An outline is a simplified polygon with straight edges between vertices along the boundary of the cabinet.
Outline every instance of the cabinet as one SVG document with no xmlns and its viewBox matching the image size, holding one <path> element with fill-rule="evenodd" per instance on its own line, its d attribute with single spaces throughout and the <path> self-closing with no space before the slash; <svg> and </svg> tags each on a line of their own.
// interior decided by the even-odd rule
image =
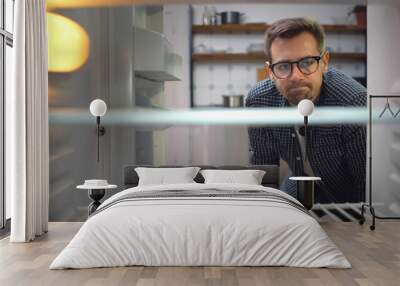
<svg viewBox="0 0 400 286">
<path fill-rule="evenodd" d="M 151 81 L 159 82 L 170 81 L 179 81 L 182 76 L 182 58 L 174 52 L 171 44 L 163 34 L 138 27 L 134 27 L 135 43 L 134 55 L 135 63 L 135 76 L 139 78 L 147 79 Z"/>
<path fill-rule="evenodd" d="M 263 65 L 265 58 L 264 52 L 258 52 L 236 53 L 221 52 L 203 53 L 192 53 L 191 57 L 192 69 L 192 73 L 195 64 L 201 63 L 216 64 L 245 63 L 253 63 Z M 214 35 L 232 34 L 232 36 L 244 34 L 260 34 L 260 38 L 264 32 L 268 29 L 270 25 L 263 23 L 252 23 L 248 24 L 236 24 L 214 25 L 192 25 L 192 52 L 194 49 L 193 45 L 194 41 L 193 38 L 197 35 Z M 364 63 L 364 77 L 354 78 L 365 85 L 366 69 L 366 52 L 339 52 L 331 51 L 331 60 L 349 63 Z M 364 35 L 366 46 L 366 27 L 355 25 L 322 25 L 329 39 L 331 34 L 346 35 Z M 192 106 L 197 106 L 194 102 L 193 90 L 192 88 L 191 97 L 191 102 Z"/>
</svg>

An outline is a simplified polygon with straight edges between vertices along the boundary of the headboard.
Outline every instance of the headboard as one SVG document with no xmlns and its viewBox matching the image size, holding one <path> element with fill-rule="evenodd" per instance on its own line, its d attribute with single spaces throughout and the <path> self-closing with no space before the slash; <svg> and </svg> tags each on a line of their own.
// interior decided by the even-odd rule
<svg viewBox="0 0 400 286">
<path fill-rule="evenodd" d="M 194 165 L 204 169 L 216 169 L 235 170 L 254 169 L 267 171 L 262 180 L 262 185 L 268 187 L 279 188 L 279 167 L 276 165 L 260 165 L 244 166 L 234 165 L 220 166 Z M 134 169 L 137 167 L 167 168 L 180 167 L 186 167 L 184 166 L 173 166 L 169 165 L 163 166 L 126 165 L 123 169 L 123 179 L 124 189 L 138 186 L 139 177 Z M 195 178 L 195 182 L 200 183 L 204 183 L 204 178 L 199 172 Z"/>
</svg>

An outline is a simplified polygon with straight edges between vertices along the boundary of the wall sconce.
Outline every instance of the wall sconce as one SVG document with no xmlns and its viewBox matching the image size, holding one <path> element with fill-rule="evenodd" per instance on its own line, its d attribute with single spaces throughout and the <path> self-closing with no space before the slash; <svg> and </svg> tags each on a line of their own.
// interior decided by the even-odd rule
<svg viewBox="0 0 400 286">
<path fill-rule="evenodd" d="M 314 110 L 314 105 L 312 101 L 307 99 L 302 99 L 298 105 L 298 111 L 303 117 L 304 115 L 304 121 L 305 135 L 304 133 L 305 146 L 307 146 L 307 130 L 308 120 L 308 116 L 312 114 Z M 304 160 L 306 161 L 307 159 L 307 148 L 305 148 Z"/>
<path fill-rule="evenodd" d="M 99 137 L 104 135 L 105 133 L 105 128 L 102 126 L 100 126 L 100 117 L 104 116 L 105 115 L 107 110 L 107 106 L 105 102 L 103 100 L 99 99 L 94 99 L 90 104 L 90 113 L 94 116 L 96 117 L 97 129 L 96 128 L 97 140 L 97 162 L 99 162 Z"/>
</svg>

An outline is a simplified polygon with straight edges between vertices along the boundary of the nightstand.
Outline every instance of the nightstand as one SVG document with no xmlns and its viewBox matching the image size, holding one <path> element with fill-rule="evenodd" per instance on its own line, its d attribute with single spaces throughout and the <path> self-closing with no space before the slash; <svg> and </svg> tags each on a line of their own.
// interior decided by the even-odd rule
<svg viewBox="0 0 400 286">
<path fill-rule="evenodd" d="M 88 206 L 88 216 L 90 216 L 99 207 L 101 203 L 100 201 L 104 196 L 106 191 L 104 190 L 117 188 L 117 185 L 111 185 L 109 184 L 101 186 L 90 185 L 88 184 L 84 184 L 76 187 L 78 189 L 84 189 L 88 191 L 88 197 L 92 199 L 92 203 Z"/>
<path fill-rule="evenodd" d="M 304 205 L 306 209 L 310 210 L 313 206 L 314 200 L 314 182 L 316 181 L 320 181 L 321 179 L 320 177 L 300 176 L 298 177 L 291 177 L 288 179 L 292 180 L 297 181 L 297 199 Z"/>
</svg>

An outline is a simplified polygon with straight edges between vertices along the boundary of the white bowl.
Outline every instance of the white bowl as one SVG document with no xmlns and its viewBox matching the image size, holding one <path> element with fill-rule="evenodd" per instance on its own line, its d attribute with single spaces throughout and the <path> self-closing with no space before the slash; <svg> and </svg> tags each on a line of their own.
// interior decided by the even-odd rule
<svg viewBox="0 0 400 286">
<path fill-rule="evenodd" d="M 96 186 L 94 187 L 103 186 L 107 186 L 108 184 L 107 180 L 92 179 L 90 180 L 85 180 L 84 185 L 91 186 Z"/>
</svg>

